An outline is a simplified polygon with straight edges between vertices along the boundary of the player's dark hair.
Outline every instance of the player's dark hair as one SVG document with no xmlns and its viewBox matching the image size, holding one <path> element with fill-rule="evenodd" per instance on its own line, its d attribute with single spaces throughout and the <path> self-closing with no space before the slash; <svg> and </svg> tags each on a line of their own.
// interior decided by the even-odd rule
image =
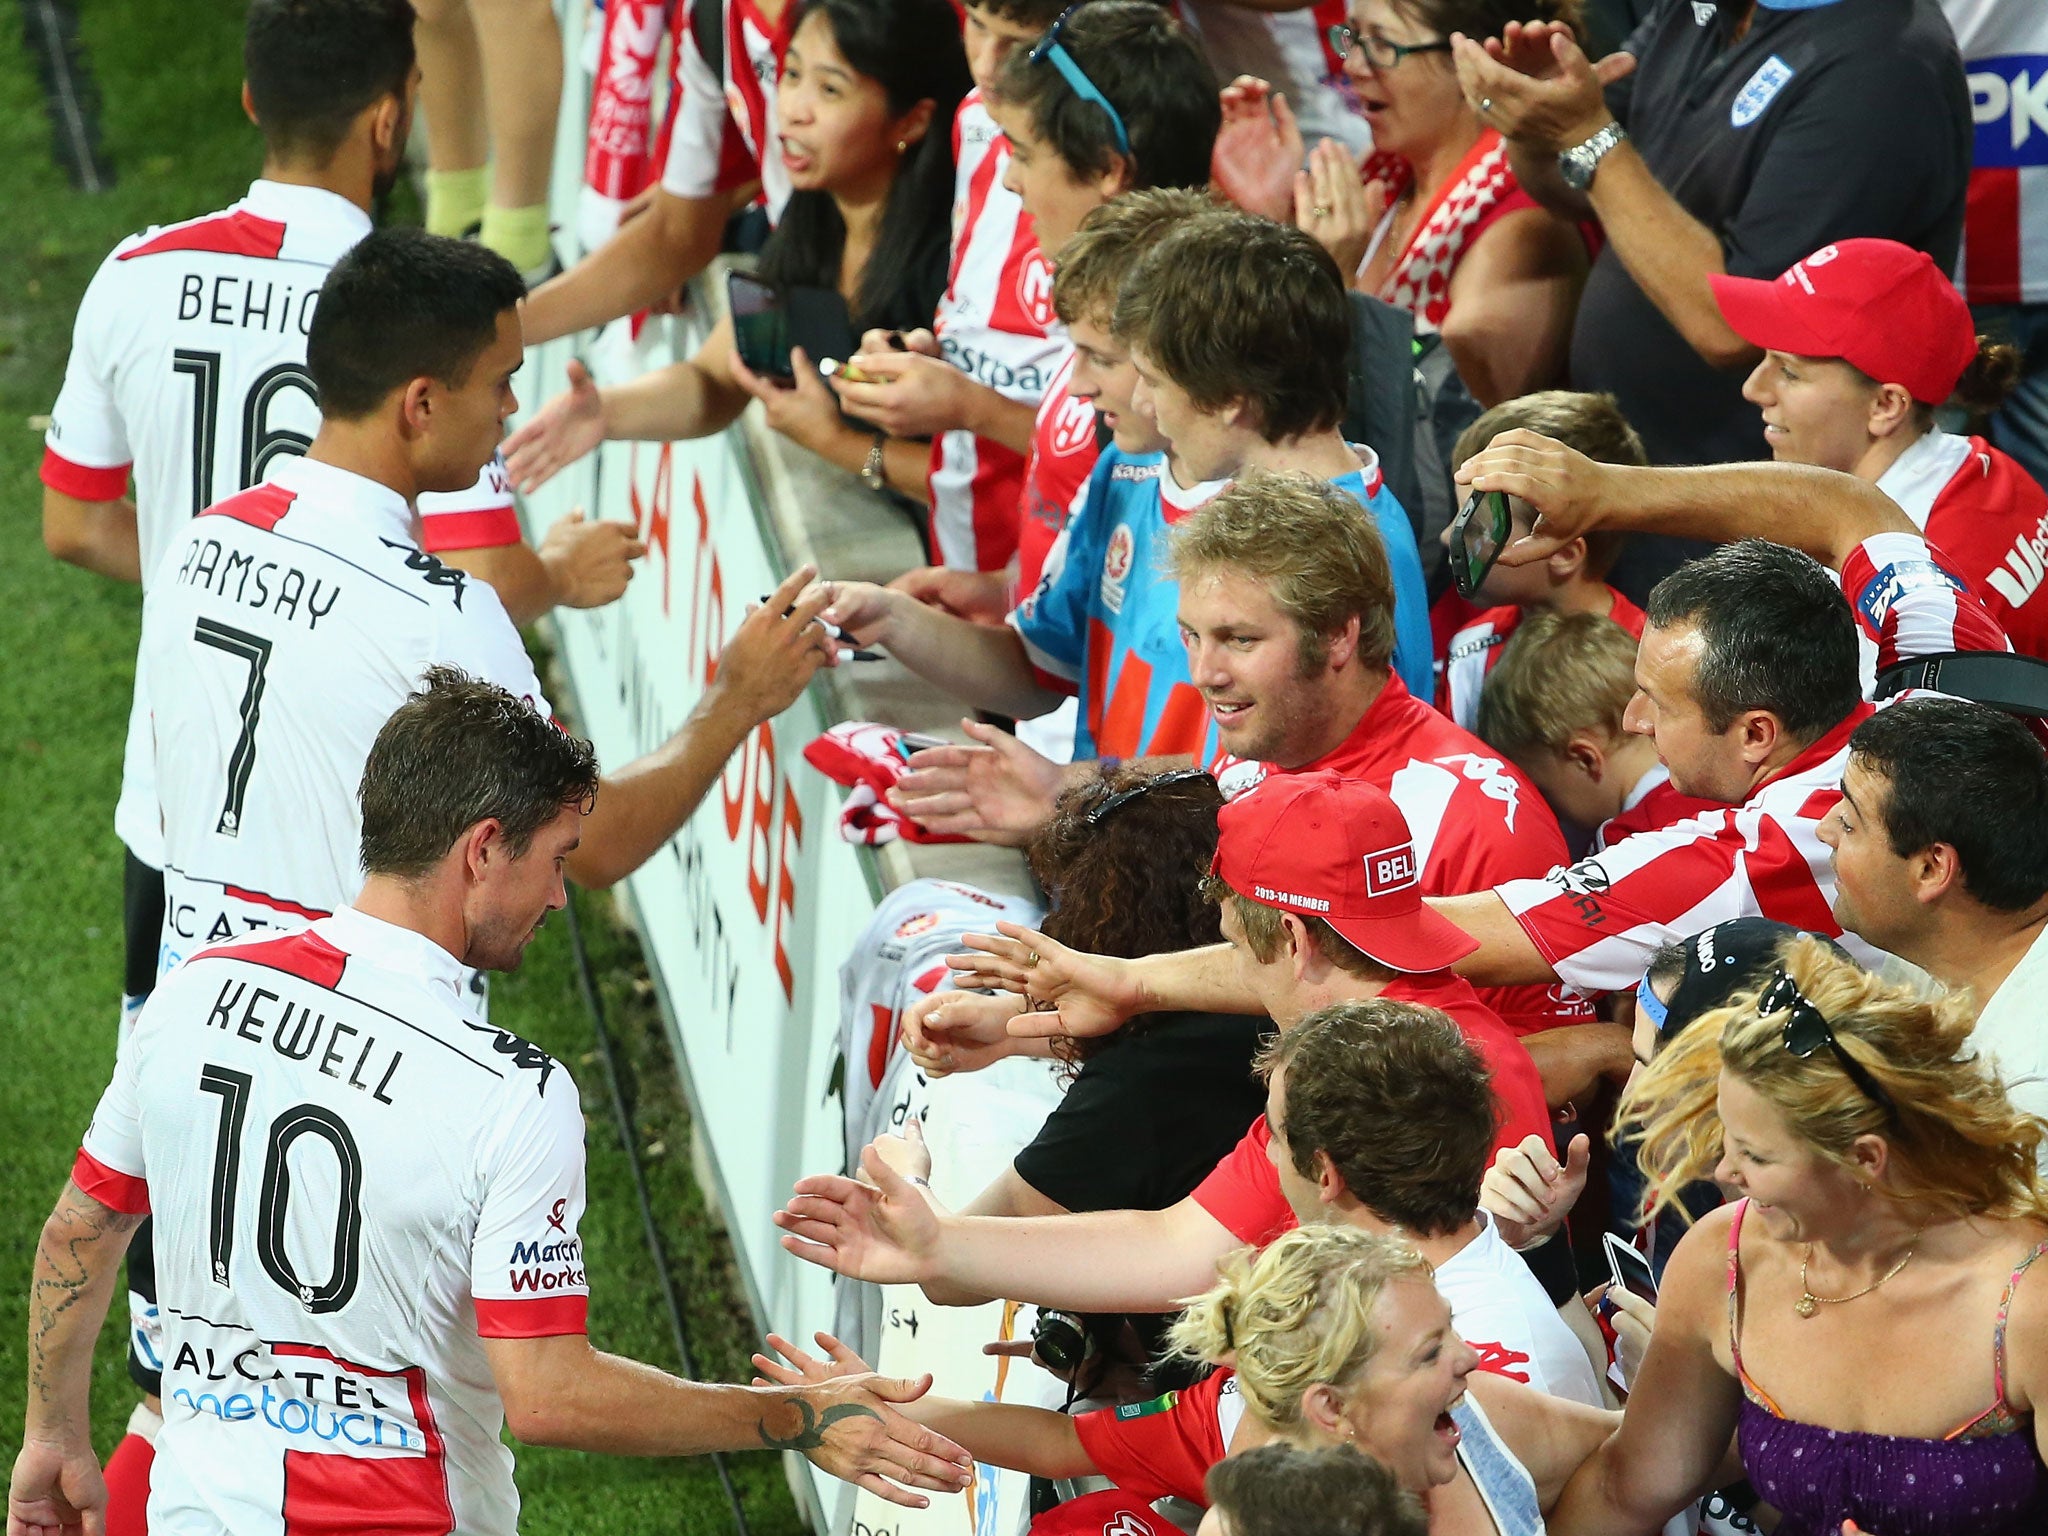
<svg viewBox="0 0 2048 1536">
<path fill-rule="evenodd" d="M 1273 1039 L 1257 1061 L 1262 1075 L 1286 1067 L 1281 1131 L 1295 1168 L 1306 1179 L 1318 1177 L 1317 1153 L 1325 1154 L 1356 1200 L 1417 1239 L 1448 1234 L 1470 1222 L 1479 1205 L 1481 1183 L 1493 1153 L 1496 1114 L 1487 1065 L 1451 1019 L 1429 1007 L 1377 998 L 1329 1005 Z"/>
<path fill-rule="evenodd" d="M 365 874 L 416 880 L 433 870 L 468 829 L 485 820 L 497 820 L 513 856 L 524 855 L 537 832 L 567 807 L 590 802 L 600 778 L 592 745 L 556 726 L 527 701 L 452 667 L 436 666 L 381 728 L 366 762 L 359 792 L 362 815 L 361 863 Z"/>
<path fill-rule="evenodd" d="M 1417 1496 L 1401 1488 L 1390 1468 L 1349 1444 L 1305 1449 L 1278 1439 L 1228 1457 L 1210 1467 L 1204 1483 L 1210 1505 L 1222 1514 L 1233 1536 L 1425 1536 L 1429 1522 Z"/>
<path fill-rule="evenodd" d="M 1271 443 L 1338 426 L 1348 404 L 1351 323 L 1344 276 L 1325 247 L 1299 229 L 1252 214 L 1226 211 L 1191 222 L 1163 238 L 1135 263 L 1121 284 L 1113 331 L 1138 350 L 1204 412 L 1216 413 L 1235 400 L 1247 400 L 1257 410 L 1260 434 Z"/>
<path fill-rule="evenodd" d="M 398 227 L 374 231 L 341 258 L 325 280 L 308 337 L 307 361 L 324 417 L 357 420 L 371 413 L 396 390 L 423 376 L 458 388 L 495 337 L 498 318 L 519 303 L 527 290 L 519 273 L 505 258 L 479 243 L 431 235 L 417 229 Z"/>
<path fill-rule="evenodd" d="M 1085 77 L 1115 106 L 1128 135 L 1131 187 L 1204 187 L 1209 182 L 1211 154 L 1221 120 L 1219 84 L 1199 46 L 1167 9 L 1148 0 L 1093 0 L 1069 19 L 1059 39 Z M 1076 176 L 1100 175 L 1120 153 L 1112 125 L 1100 105 L 1078 94 L 1049 57 L 1033 64 L 1029 50 L 1017 49 L 1007 58 L 992 94 L 1028 116 L 1036 139 L 1052 148 Z"/>
<path fill-rule="evenodd" d="M 1719 547 L 1679 568 L 1652 589 L 1646 611 L 1648 624 L 1661 629 L 1682 623 L 1696 624 L 1703 639 L 1692 690 L 1710 731 L 1723 732 L 1744 711 L 1761 710 L 1773 713 L 1797 741 L 1810 742 L 1841 722 L 1861 700 L 1857 635 L 1852 613 L 1833 574 L 1810 556 L 1762 539 L 1751 538 Z"/>
<path fill-rule="evenodd" d="M 2014 718 L 1983 704 L 1955 698 L 1934 696 L 1901 700 L 1871 716 L 1850 738 L 1852 761 L 1887 784 L 1881 808 L 1859 807 L 1882 821 L 1893 853 L 1905 859 L 1937 843 L 1954 847 L 1960 861 L 1964 889 L 1979 902 L 2001 912 L 2027 911 L 2048 895 L 2048 757 L 2027 727 Z"/>
<path fill-rule="evenodd" d="M 952 126 L 959 103 L 973 86 L 957 17 L 948 0 L 803 0 L 790 23 L 790 35 L 814 14 L 824 21 L 839 52 L 855 71 L 883 87 L 891 114 L 902 114 L 927 98 L 934 103 L 929 128 L 900 158 L 851 308 L 855 333 L 871 327 L 906 329 L 928 324 L 946 279 L 954 182 Z M 800 190 L 791 195 L 761 256 L 760 273 L 770 284 L 837 288 L 846 232 L 838 206 L 826 190 Z"/>
<path fill-rule="evenodd" d="M 256 120 L 272 153 L 323 161 L 332 156 L 361 112 L 389 94 L 403 99 L 415 61 L 413 8 L 408 0 L 251 0 L 245 25 L 244 72 Z"/>
</svg>

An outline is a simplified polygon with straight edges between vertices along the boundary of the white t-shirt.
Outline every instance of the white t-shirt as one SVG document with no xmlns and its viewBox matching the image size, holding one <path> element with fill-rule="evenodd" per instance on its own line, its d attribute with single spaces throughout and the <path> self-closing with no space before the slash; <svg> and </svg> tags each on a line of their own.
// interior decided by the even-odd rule
<svg viewBox="0 0 2048 1536">
<path fill-rule="evenodd" d="M 577 1226 L 585 1204 L 583 1125 L 578 1091 L 567 1070 L 537 1047 L 464 1015 L 459 961 L 422 935 L 346 909 L 296 934 L 254 936 L 198 955 L 159 985 L 122 1050 L 73 1170 L 82 1190 L 117 1210 L 154 1212 L 158 1296 L 164 1325 L 163 1408 L 147 1518 L 157 1536 L 230 1530 L 250 1536 L 337 1525 L 350 1509 L 379 1528 L 513 1534 L 519 1512 L 500 1399 L 480 1340 L 584 1333 L 588 1294 Z"/>
<path fill-rule="evenodd" d="M 318 292 L 332 266 L 373 228 L 367 214 L 347 198 L 323 189 L 257 180 L 243 199 L 223 211 L 130 236 L 105 259 L 81 302 L 63 384 L 52 412 L 41 477 L 49 487 L 84 501 L 115 500 L 133 483 L 144 590 L 183 524 L 216 501 L 260 483 L 277 460 L 305 452 L 320 422 L 304 354 Z M 423 498 L 424 542 L 432 550 L 516 544 L 520 533 L 509 487 L 487 469 L 476 489 L 448 499 L 446 523 L 436 498 Z M 147 651 L 140 653 L 115 826 L 125 845 L 147 864 L 163 862 L 144 696 Z"/>
<path fill-rule="evenodd" d="M 1526 1264 L 1500 1237 L 1490 1214 L 1480 1212 L 1481 1232 L 1464 1248 L 1435 1270 L 1435 1284 L 1452 1309 L 1454 1326 L 1460 1337 L 1482 1355 L 1480 1368 L 1527 1384 L 1539 1391 L 1598 1407 L 1605 1406 L 1591 1360 Z"/>
<path fill-rule="evenodd" d="M 2048 1019 L 2044 1019 L 2041 1001 L 2048 992 L 2048 927 L 2043 930 L 2001 986 L 1983 1003 L 1969 1040 L 1996 1067 L 2006 1084 L 2008 1096 L 2016 1107 L 2039 1118 L 2048 1119 Z"/>
<path fill-rule="evenodd" d="M 159 975 L 196 950 L 257 928 L 297 926 L 347 904 L 361 886 L 359 784 L 375 735 L 432 664 L 453 665 L 548 709 L 520 639 L 493 590 L 420 550 L 406 501 L 385 486 L 324 463 L 294 457 L 278 460 L 266 482 L 188 521 L 166 551 L 145 598 L 142 637 L 162 817 L 166 907 Z"/>
</svg>

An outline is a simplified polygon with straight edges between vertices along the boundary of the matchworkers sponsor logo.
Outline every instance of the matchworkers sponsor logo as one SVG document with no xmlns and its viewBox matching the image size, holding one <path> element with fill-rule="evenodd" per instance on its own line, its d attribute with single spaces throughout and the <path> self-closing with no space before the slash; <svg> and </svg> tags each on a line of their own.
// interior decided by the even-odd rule
<svg viewBox="0 0 2048 1536">
<path fill-rule="evenodd" d="M 1419 881 L 1419 872 L 1412 845 L 1406 843 L 1365 855 L 1363 860 L 1368 898 L 1378 898 L 1417 885 Z"/>
<path fill-rule="evenodd" d="M 1285 906 L 1317 913 L 1328 913 L 1331 909 L 1331 903 L 1326 900 L 1291 892 L 1281 891 L 1255 883 L 1253 890 L 1254 899 L 1266 904 Z"/>
<path fill-rule="evenodd" d="M 586 1286 L 586 1279 L 580 1238 L 563 1238 L 544 1242 L 517 1242 L 513 1244 L 508 1280 L 514 1295 L 544 1294 Z"/>
</svg>

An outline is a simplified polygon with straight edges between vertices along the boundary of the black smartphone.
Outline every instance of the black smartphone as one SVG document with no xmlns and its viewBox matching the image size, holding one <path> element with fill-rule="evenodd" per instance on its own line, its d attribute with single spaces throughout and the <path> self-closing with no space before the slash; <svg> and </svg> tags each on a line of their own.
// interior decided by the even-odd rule
<svg viewBox="0 0 2048 1536">
<path fill-rule="evenodd" d="M 1512 517 L 1507 493 L 1496 491 L 1475 491 L 1468 497 L 1451 524 L 1448 549 L 1454 582 L 1461 596 L 1474 597 L 1511 535 Z"/>
<path fill-rule="evenodd" d="M 1650 1264 L 1638 1250 L 1612 1232 L 1602 1233 L 1603 1245 L 1614 1286 L 1627 1290 L 1654 1305 L 1657 1299 L 1658 1287 Z"/>
<path fill-rule="evenodd" d="M 748 369 L 787 388 L 795 383 L 790 357 L 791 338 L 788 314 L 779 291 L 750 274 L 734 271 L 727 273 L 728 298 L 737 351 Z"/>
</svg>

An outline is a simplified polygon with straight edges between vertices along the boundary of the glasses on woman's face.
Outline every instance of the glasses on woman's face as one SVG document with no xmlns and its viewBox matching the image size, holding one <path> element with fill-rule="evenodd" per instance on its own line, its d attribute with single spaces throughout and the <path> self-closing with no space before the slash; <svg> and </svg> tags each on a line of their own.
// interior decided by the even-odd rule
<svg viewBox="0 0 2048 1536">
<path fill-rule="evenodd" d="M 1367 63 L 1376 70 L 1387 71 L 1395 68 L 1409 55 L 1452 51 L 1451 43 L 1444 39 L 1416 44 L 1396 43 L 1375 32 L 1361 30 L 1346 24 L 1335 24 L 1326 28 L 1326 39 L 1331 50 L 1340 61 L 1349 62 L 1355 49 L 1362 52 Z"/>
<path fill-rule="evenodd" d="M 1858 1088 L 1895 1123 L 1898 1119 L 1896 1104 L 1874 1078 L 1845 1051 L 1821 1010 L 1806 997 L 1783 967 L 1778 967 L 1759 995 L 1756 1012 L 1761 1017 L 1784 1011 L 1787 1015 L 1782 1037 L 1784 1048 L 1796 1058 L 1808 1059 L 1825 1044 Z"/>
</svg>

